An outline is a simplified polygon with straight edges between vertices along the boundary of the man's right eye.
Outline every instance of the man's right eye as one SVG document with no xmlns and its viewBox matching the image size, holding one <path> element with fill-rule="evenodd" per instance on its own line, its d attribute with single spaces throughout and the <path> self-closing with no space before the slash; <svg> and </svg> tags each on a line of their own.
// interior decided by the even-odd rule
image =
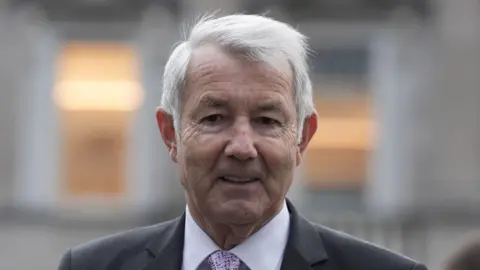
<svg viewBox="0 0 480 270">
<path fill-rule="evenodd" d="M 218 114 L 214 114 L 203 118 L 201 121 L 202 122 L 208 124 L 214 124 L 223 120 L 225 118 L 222 115 Z"/>
</svg>

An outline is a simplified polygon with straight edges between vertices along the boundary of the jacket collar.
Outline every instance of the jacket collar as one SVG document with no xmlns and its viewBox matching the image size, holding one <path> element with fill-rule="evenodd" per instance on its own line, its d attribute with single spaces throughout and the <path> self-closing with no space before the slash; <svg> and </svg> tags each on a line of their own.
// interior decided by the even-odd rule
<svg viewBox="0 0 480 270">
<path fill-rule="evenodd" d="M 185 224 L 185 213 L 182 216 L 167 223 L 155 238 L 145 248 L 149 255 L 150 260 L 144 265 L 139 268 L 139 270 L 156 270 L 160 269 L 165 270 L 180 270 L 182 265 L 183 253 L 184 230 Z"/>
<path fill-rule="evenodd" d="M 312 269 L 316 265 L 327 260 L 328 256 L 317 228 L 310 222 L 307 219 L 300 215 L 291 202 L 287 198 L 287 206 L 289 210 L 291 219 L 289 239 L 288 240 L 283 259 L 281 270 L 289 270 L 294 269 L 303 270 Z"/>
<path fill-rule="evenodd" d="M 287 198 L 287 205 L 290 215 L 290 229 L 288 241 L 285 250 L 281 270 L 304 270 L 313 269 L 313 266 L 317 265 L 327 260 L 327 254 L 318 230 L 316 226 L 300 215 L 291 202 Z M 182 265 L 185 222 L 185 213 L 182 216 L 165 224 L 155 238 L 147 245 L 146 249 L 151 259 L 143 266 L 138 270 L 180 270 Z"/>
</svg>

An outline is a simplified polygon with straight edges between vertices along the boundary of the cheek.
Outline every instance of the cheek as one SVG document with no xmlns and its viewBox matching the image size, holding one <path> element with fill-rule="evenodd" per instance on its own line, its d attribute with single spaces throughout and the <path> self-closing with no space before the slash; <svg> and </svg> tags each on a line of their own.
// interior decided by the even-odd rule
<svg viewBox="0 0 480 270">
<path fill-rule="evenodd" d="M 203 136 L 193 136 L 184 141 L 180 149 L 180 163 L 183 169 L 183 181 L 185 181 L 188 186 L 197 188 L 200 190 L 208 189 L 211 185 L 212 181 L 212 173 L 215 167 L 216 161 L 221 153 L 221 149 L 218 138 L 210 138 Z"/>
<path fill-rule="evenodd" d="M 282 137 L 265 140 L 261 145 L 264 146 L 263 149 L 265 151 L 265 155 L 268 156 L 272 163 L 274 163 L 278 170 L 286 171 L 284 170 L 290 171 L 295 165 L 297 154 L 296 138 L 294 135 L 295 132 L 286 132 Z"/>
<path fill-rule="evenodd" d="M 274 144 L 276 145 L 266 144 L 263 148 L 262 146 L 261 152 L 270 173 L 274 181 L 270 185 L 289 185 L 293 172 L 295 168 L 296 160 L 296 149 L 289 144 L 281 143 Z"/>
</svg>

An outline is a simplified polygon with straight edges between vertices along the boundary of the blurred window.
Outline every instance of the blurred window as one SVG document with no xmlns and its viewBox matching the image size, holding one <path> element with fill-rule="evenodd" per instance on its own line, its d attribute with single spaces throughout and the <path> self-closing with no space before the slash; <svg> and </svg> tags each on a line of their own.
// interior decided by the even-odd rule
<svg viewBox="0 0 480 270">
<path fill-rule="evenodd" d="M 61 48 L 58 64 L 56 85 L 54 91 L 54 100 L 60 110 L 61 166 L 61 187 L 62 193 L 66 198 L 115 197 L 123 197 L 127 191 L 125 171 L 128 136 L 132 114 L 141 103 L 142 93 L 138 81 L 136 56 L 132 49 L 129 45 L 114 43 L 105 43 L 75 42 L 66 44 Z"/>
<path fill-rule="evenodd" d="M 339 189 L 361 189 L 365 182 L 367 175 L 366 171 L 368 164 L 369 154 L 371 150 L 374 139 L 374 124 L 371 112 L 371 106 L 369 98 L 339 98 L 317 97 L 316 106 L 318 114 L 318 127 L 316 135 L 314 136 L 306 153 L 305 166 L 305 179 L 306 183 L 310 188 L 323 190 L 328 189 L 338 190 Z"/>
</svg>

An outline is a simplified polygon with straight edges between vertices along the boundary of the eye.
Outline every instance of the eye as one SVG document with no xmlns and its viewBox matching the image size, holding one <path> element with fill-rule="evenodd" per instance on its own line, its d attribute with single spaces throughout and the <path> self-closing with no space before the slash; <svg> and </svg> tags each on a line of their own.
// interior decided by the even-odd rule
<svg viewBox="0 0 480 270">
<path fill-rule="evenodd" d="M 201 121 L 202 122 L 208 124 L 214 124 L 223 120 L 225 118 L 222 115 L 218 114 L 214 114 L 203 118 Z"/>
<path fill-rule="evenodd" d="M 260 117 L 257 119 L 257 123 L 258 123 L 265 126 L 269 126 L 280 125 L 281 123 L 279 121 L 272 118 L 266 117 Z"/>
</svg>

